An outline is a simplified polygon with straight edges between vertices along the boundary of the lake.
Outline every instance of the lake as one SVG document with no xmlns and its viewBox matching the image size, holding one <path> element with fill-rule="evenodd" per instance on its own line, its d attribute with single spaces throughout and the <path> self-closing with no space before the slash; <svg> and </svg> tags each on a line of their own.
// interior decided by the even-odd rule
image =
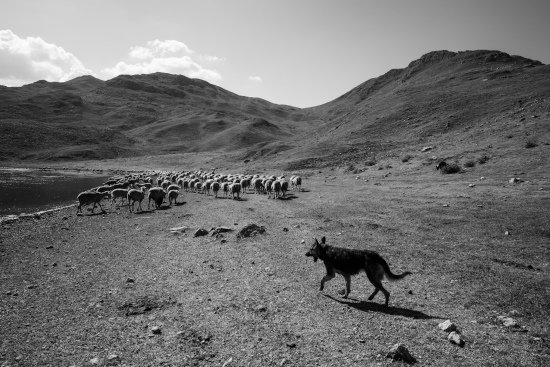
<svg viewBox="0 0 550 367">
<path fill-rule="evenodd" d="M 33 213 L 71 204 L 75 202 L 79 193 L 101 185 L 109 176 L 102 174 L 95 174 L 90 172 L 45 170 L 21 168 L 0 168 L 0 216 L 13 215 L 18 215 L 22 213 Z"/>
</svg>

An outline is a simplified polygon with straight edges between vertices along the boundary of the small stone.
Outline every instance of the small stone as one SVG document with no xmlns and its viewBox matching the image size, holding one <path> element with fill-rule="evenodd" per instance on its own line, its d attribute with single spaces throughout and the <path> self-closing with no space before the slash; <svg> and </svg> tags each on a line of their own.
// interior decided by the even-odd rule
<svg viewBox="0 0 550 367">
<path fill-rule="evenodd" d="M 305 243 L 305 240 L 303 240 L 302 239 L 301 244 Z"/>
<path fill-rule="evenodd" d="M 446 332 L 452 332 L 457 330 L 457 329 L 456 325 L 449 320 L 447 320 L 442 323 L 441 323 L 437 326 L 442 330 Z"/>
<path fill-rule="evenodd" d="M 36 285 L 29 285 L 28 284 L 27 289 L 32 289 L 36 288 Z"/>
<path fill-rule="evenodd" d="M 194 234 L 194 237 L 203 236 L 208 234 L 208 231 L 206 230 L 207 229 L 202 228 L 198 229 Z"/>
<path fill-rule="evenodd" d="M 283 228 L 284 233 L 285 232 L 288 232 L 289 230 L 289 229 L 285 227 L 286 228 Z"/>
<path fill-rule="evenodd" d="M 402 344 L 395 344 L 386 355 L 387 358 L 391 358 L 395 360 L 400 360 L 404 361 L 408 363 L 415 363 L 416 359 L 412 356 L 406 347 Z"/>
<path fill-rule="evenodd" d="M 155 326 L 151 328 L 151 330 L 152 334 L 153 334 L 157 335 L 162 333 L 161 328 L 159 326 Z"/>
<path fill-rule="evenodd" d="M 510 234 L 509 231 L 505 231 L 504 235 L 508 236 Z"/>
<path fill-rule="evenodd" d="M 504 316 L 498 316 L 497 319 L 506 327 L 517 327 L 518 325 L 516 320 L 510 317 Z"/>
<path fill-rule="evenodd" d="M 116 365 L 120 363 L 121 361 L 120 357 L 118 355 L 112 354 L 107 356 L 106 364 L 109 366 Z"/>
<path fill-rule="evenodd" d="M 286 343 L 286 346 L 290 348 L 294 348 L 296 347 L 296 343 Z"/>
<path fill-rule="evenodd" d="M 455 344 L 461 347 L 463 347 L 465 343 L 464 341 L 459 334 L 455 331 L 454 331 L 449 334 L 448 339 L 450 342 Z"/>
<path fill-rule="evenodd" d="M 100 361 L 99 358 L 95 357 L 96 358 L 92 358 L 89 362 L 90 364 L 95 365 L 99 364 Z"/>
<path fill-rule="evenodd" d="M 254 309 L 258 312 L 263 312 L 267 311 L 267 307 L 264 305 L 260 305 L 258 306 Z"/>
<path fill-rule="evenodd" d="M 62 220 L 68 220 L 68 216 L 64 216 L 63 215 Z"/>
<path fill-rule="evenodd" d="M 55 247 L 53 245 L 50 245 L 46 246 L 46 249 L 52 249 Z"/>
<path fill-rule="evenodd" d="M 475 187 L 475 184 L 469 184 L 468 187 Z"/>
<path fill-rule="evenodd" d="M 126 283 L 135 283 L 135 279 L 130 277 L 129 276 L 126 280 Z"/>
<path fill-rule="evenodd" d="M 450 205 L 447 204 L 443 204 L 443 207 L 448 207 Z"/>
</svg>

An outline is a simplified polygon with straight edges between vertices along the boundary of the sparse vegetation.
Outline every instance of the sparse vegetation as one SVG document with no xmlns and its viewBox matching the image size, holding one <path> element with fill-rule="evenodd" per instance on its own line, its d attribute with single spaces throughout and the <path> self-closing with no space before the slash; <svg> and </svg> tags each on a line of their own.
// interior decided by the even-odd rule
<svg viewBox="0 0 550 367">
<path fill-rule="evenodd" d="M 468 160 L 464 162 L 464 167 L 470 168 L 475 166 L 476 164 L 475 160 L 471 159 Z"/>
<path fill-rule="evenodd" d="M 482 156 L 477 159 L 477 163 L 479 164 L 483 164 L 487 163 L 490 159 L 490 157 L 488 155 L 484 155 Z"/>
<path fill-rule="evenodd" d="M 461 167 L 456 163 L 447 163 L 445 166 L 441 167 L 439 171 L 443 174 L 453 174 L 461 172 Z"/>
<path fill-rule="evenodd" d="M 538 144 L 536 140 L 534 139 L 528 139 L 525 144 L 525 148 L 533 148 L 538 146 Z"/>
</svg>

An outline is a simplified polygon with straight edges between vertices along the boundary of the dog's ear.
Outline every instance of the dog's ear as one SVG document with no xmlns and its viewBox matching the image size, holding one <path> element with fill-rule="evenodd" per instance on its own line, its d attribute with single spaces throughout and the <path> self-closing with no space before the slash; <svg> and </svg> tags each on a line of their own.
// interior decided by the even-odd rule
<svg viewBox="0 0 550 367">
<path fill-rule="evenodd" d="M 326 239 L 324 235 L 321 240 L 320 246 L 323 248 L 327 247 L 326 246 Z"/>
<path fill-rule="evenodd" d="M 314 239 L 314 245 L 319 245 L 319 243 L 317 239 L 315 237 Z"/>
</svg>

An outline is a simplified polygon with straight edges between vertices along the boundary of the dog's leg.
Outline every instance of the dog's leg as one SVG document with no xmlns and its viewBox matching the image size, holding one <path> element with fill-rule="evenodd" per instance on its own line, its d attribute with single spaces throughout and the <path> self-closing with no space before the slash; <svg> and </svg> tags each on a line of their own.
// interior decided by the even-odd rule
<svg viewBox="0 0 550 367">
<path fill-rule="evenodd" d="M 347 298 L 350 292 L 351 282 L 351 276 L 349 275 L 343 275 L 345 279 L 346 285 L 346 289 L 343 298 Z"/>
<path fill-rule="evenodd" d="M 383 275 L 378 272 L 377 269 L 374 269 L 370 268 L 373 270 L 367 269 L 366 273 L 368 278 L 373 285 L 374 285 L 376 289 L 375 290 L 368 299 L 372 300 L 376 294 L 380 291 L 385 295 L 385 307 L 388 307 L 389 301 L 389 297 L 390 295 L 388 291 L 384 288 L 382 284 L 381 279 Z"/>
<path fill-rule="evenodd" d="M 320 288 L 321 292 L 324 288 L 324 286 L 325 282 L 329 281 L 335 277 L 335 275 L 333 274 L 327 274 L 322 278 Z"/>
</svg>

